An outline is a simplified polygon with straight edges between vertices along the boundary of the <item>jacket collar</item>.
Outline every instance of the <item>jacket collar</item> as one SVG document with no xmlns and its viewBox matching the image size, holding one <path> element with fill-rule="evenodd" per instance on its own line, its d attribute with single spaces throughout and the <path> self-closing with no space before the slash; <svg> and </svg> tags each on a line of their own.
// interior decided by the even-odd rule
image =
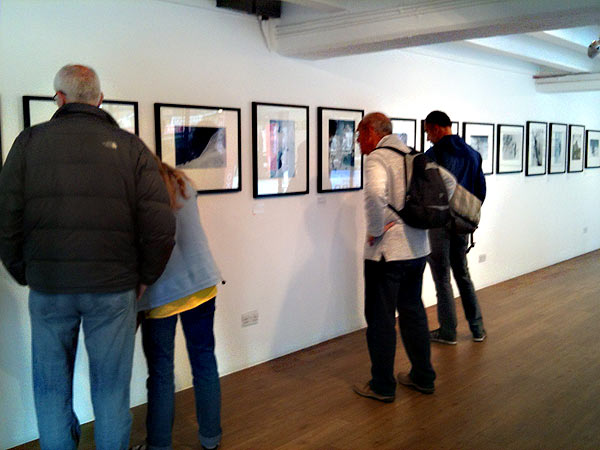
<svg viewBox="0 0 600 450">
<path fill-rule="evenodd" d="M 51 120 L 62 117 L 75 114 L 85 114 L 94 116 L 99 118 L 113 125 L 118 127 L 117 123 L 109 114 L 98 107 L 86 104 L 80 103 L 67 103 L 57 110 L 52 117 Z"/>
<path fill-rule="evenodd" d="M 383 147 L 392 147 L 397 149 L 407 154 L 411 152 L 411 149 L 405 145 L 398 135 L 394 134 L 389 135 L 385 136 L 381 139 L 377 145 L 376 149 Z"/>
</svg>

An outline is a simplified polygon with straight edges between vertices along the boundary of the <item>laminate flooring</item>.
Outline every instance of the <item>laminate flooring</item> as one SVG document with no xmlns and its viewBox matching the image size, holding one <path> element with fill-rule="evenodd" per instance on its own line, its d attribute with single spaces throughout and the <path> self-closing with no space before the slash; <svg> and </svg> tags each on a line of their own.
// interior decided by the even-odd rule
<svg viewBox="0 0 600 450">
<path fill-rule="evenodd" d="M 600 250 L 576 258 L 478 291 L 488 337 L 482 344 L 473 342 L 459 305 L 458 346 L 432 343 L 432 361 L 437 375 L 435 395 L 424 395 L 400 386 L 394 403 L 386 404 L 359 397 L 351 391 L 352 384 L 368 381 L 370 368 L 364 329 L 222 378 L 222 426 L 224 431 L 221 449 L 496 449 L 600 449 Z M 174 449 L 199 449 L 192 389 L 177 393 L 177 415 L 174 428 Z M 145 406 L 133 408 L 132 444 L 143 443 Z M 410 365 L 399 340 L 396 356 L 396 371 L 407 371 Z M 81 449 L 93 448 L 92 423 L 85 426 Z M 437 327 L 434 307 L 428 309 L 430 328 Z M 34 442 L 18 448 L 39 448 Z"/>
</svg>

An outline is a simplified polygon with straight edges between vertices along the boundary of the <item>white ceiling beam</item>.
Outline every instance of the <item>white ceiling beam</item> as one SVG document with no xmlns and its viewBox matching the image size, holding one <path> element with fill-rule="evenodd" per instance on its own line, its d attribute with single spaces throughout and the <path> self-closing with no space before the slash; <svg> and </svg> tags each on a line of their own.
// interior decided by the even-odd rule
<svg viewBox="0 0 600 450">
<path fill-rule="evenodd" d="M 284 55 L 309 59 L 316 59 L 437 43 L 493 36 L 523 33 L 600 23 L 600 2 L 596 0 L 505 0 L 430 0 L 426 2 L 402 3 L 398 7 L 332 15 L 296 24 L 279 23 L 275 30 L 278 52 Z"/>
<path fill-rule="evenodd" d="M 297 5 L 306 7 L 325 13 L 339 13 L 347 10 L 341 6 L 339 1 L 312 0 L 283 0 L 287 3 L 297 4 Z"/>
<path fill-rule="evenodd" d="M 582 91 L 600 91 L 600 73 L 595 73 L 571 75 L 543 77 L 535 77 L 535 84 L 537 92 L 550 93 L 580 92 Z"/>
</svg>

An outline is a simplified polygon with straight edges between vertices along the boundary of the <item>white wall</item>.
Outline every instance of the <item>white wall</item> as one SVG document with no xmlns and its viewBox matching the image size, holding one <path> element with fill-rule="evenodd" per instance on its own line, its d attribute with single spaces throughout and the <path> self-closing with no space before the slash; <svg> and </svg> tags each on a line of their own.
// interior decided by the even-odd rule
<svg viewBox="0 0 600 450">
<path fill-rule="evenodd" d="M 255 18 L 154 1 L 103 1 L 3 0 L 0 6 L 0 102 L 4 158 L 23 125 L 21 101 L 22 95 L 51 95 L 54 72 L 68 62 L 91 64 L 101 76 L 106 98 L 139 101 L 141 137 L 154 150 L 153 102 L 242 107 L 243 192 L 200 197 L 201 215 L 216 259 L 228 283 L 219 290 L 216 324 L 217 355 L 223 375 L 362 327 L 362 242 L 364 231 L 362 192 L 316 195 L 317 106 L 376 109 L 397 117 L 422 118 L 433 109 L 446 110 L 453 120 L 524 124 L 528 120 L 584 124 L 587 128 L 600 129 L 600 93 L 538 95 L 530 75 L 399 51 L 313 62 L 288 59 L 267 52 Z M 475 286 L 482 287 L 600 248 L 600 170 L 588 170 L 582 173 L 535 177 L 520 175 L 488 175 L 488 195 L 475 249 L 469 256 Z M 251 101 L 310 105 L 310 195 L 252 200 Z M 0 277 L 0 449 L 37 438 L 31 386 L 27 290 L 16 285 L 1 268 Z M 76 367 L 75 408 L 82 421 L 92 420 L 85 351 L 80 351 Z M 132 405 L 145 402 L 145 365 L 138 341 L 132 384 Z M 177 342 L 177 388 L 192 385 L 181 336 Z M 259 312 L 259 325 L 242 329 L 239 315 L 256 308 Z M 429 306 L 436 301 L 430 276 L 424 285 L 424 300 Z M 265 213 L 253 215 L 253 207 L 263 203 Z M 481 253 L 488 255 L 485 264 L 477 263 Z"/>
</svg>

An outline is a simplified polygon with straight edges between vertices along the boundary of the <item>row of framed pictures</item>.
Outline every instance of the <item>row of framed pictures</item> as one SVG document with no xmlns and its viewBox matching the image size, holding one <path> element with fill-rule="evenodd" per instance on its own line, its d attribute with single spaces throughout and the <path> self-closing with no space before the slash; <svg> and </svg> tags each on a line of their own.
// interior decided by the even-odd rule
<svg viewBox="0 0 600 450">
<path fill-rule="evenodd" d="M 239 108 L 212 107 L 175 104 L 155 103 L 154 108 L 157 155 L 165 162 L 183 170 L 192 180 L 201 194 L 241 191 L 241 112 Z M 526 175 L 538 175 L 582 171 L 585 163 L 585 168 L 600 167 L 600 131 L 588 130 L 586 135 L 584 126 L 551 123 L 548 140 L 548 123 L 530 121 L 525 126 L 470 122 L 463 122 L 463 138 L 482 155 L 484 174 L 493 174 L 496 160 L 496 174 L 523 172 L 523 157 L 525 152 Z M 255 198 L 282 195 L 308 194 L 309 164 L 309 133 L 308 106 L 252 102 L 253 161 L 253 194 Z M 355 140 L 355 131 L 364 114 L 363 110 L 318 107 L 318 192 L 334 192 L 361 189 L 363 184 L 362 175 L 362 156 Z M 48 120 L 57 109 L 51 97 L 23 96 L 24 123 L 26 127 Z M 139 135 L 137 102 L 104 100 L 102 107 L 112 115 L 121 127 Z M 393 131 L 409 146 L 416 148 L 417 119 L 392 118 Z M 421 120 L 421 151 L 429 148 Z M 452 122 L 452 134 L 459 134 L 459 122 Z M 498 136 L 495 147 L 495 128 Z"/>
</svg>

